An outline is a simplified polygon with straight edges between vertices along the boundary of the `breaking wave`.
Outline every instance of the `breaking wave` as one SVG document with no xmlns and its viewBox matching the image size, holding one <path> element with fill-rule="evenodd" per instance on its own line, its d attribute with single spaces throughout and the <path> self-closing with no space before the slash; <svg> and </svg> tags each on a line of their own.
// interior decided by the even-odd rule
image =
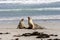
<svg viewBox="0 0 60 40">
<path fill-rule="evenodd" d="M 38 19 L 36 20 L 45 19 L 60 19 L 60 15 L 45 15 L 47 16 L 43 15 L 39 15 L 41 16 L 29 16 L 33 19 L 35 20 Z M 0 18 L 0 21 L 7 20 L 21 20 L 19 19 L 24 18 L 26 21 L 28 16 L 22 16 L 24 17 L 20 16 L 22 17 L 4 17 Z"/>
<path fill-rule="evenodd" d="M 47 10 L 52 11 L 60 10 L 60 8 L 31 8 L 33 9 L 29 8 L 31 9 L 0 9 L 0 11 L 33 11 L 37 10 L 38 11 L 46 11 L 44 10 L 49 11 Z"/>
</svg>

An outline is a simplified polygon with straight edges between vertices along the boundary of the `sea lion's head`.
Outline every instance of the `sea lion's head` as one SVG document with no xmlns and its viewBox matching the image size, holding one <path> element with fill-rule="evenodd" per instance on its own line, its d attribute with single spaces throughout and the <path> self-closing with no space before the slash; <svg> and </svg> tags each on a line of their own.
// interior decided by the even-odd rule
<svg viewBox="0 0 60 40">
<path fill-rule="evenodd" d="M 27 18 L 30 19 L 30 17 Z"/>
<path fill-rule="evenodd" d="M 21 21 L 24 21 L 24 19 L 21 19 Z"/>
</svg>

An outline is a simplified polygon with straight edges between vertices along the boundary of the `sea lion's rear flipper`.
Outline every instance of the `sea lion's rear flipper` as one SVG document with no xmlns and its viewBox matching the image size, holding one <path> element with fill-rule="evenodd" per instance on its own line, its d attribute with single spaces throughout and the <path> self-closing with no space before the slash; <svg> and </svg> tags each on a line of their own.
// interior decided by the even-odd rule
<svg viewBox="0 0 60 40">
<path fill-rule="evenodd" d="M 45 28 L 39 25 L 34 23 L 35 27 L 35 29 L 45 29 Z"/>
</svg>

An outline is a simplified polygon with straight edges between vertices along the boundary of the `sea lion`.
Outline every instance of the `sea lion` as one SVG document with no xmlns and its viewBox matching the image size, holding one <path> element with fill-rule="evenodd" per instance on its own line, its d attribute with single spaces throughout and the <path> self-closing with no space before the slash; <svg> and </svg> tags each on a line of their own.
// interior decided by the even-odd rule
<svg viewBox="0 0 60 40">
<path fill-rule="evenodd" d="M 25 20 L 23 19 L 21 19 L 18 25 L 17 29 L 21 29 L 25 28 L 25 25 L 23 21 Z"/>
<path fill-rule="evenodd" d="M 34 24 L 31 18 L 29 16 L 28 18 L 28 25 L 29 25 L 28 29 L 34 29 L 34 27 L 35 29 Z"/>
<path fill-rule="evenodd" d="M 28 17 L 28 25 L 29 25 L 28 29 L 45 29 L 32 21 L 32 18 Z"/>
</svg>

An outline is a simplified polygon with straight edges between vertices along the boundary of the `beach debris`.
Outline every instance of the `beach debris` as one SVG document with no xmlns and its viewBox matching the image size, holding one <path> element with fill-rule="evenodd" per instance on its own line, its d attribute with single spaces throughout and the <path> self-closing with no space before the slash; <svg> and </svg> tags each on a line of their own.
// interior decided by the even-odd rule
<svg viewBox="0 0 60 40">
<path fill-rule="evenodd" d="M 7 33 L 3 33 L 6 34 L 11 34 L 9 32 L 5 32 Z"/>
<path fill-rule="evenodd" d="M 42 33 L 35 38 L 47 38 L 51 37 L 47 34 Z"/>
<path fill-rule="evenodd" d="M 59 35 L 50 34 L 50 36 L 57 36 Z"/>
<path fill-rule="evenodd" d="M 43 40 L 42 38 L 41 40 Z"/>
<path fill-rule="evenodd" d="M 19 38 L 14 39 L 17 40 L 19 40 Z"/>
<path fill-rule="evenodd" d="M 31 33 L 25 33 L 21 35 L 20 34 L 16 35 L 13 36 L 15 37 L 19 37 L 26 36 L 24 37 L 36 36 L 36 38 L 41 38 L 39 39 L 43 40 L 43 38 L 50 38 L 50 36 L 57 36 L 59 35 L 49 34 L 46 33 L 35 31 Z M 56 39 L 59 40 L 60 40 L 60 39 L 55 38 L 55 39 L 46 39 L 49 40 L 56 40 Z M 17 38 L 17 40 L 18 40 L 18 39 Z"/>
<path fill-rule="evenodd" d="M 0 33 L 0 34 L 4 34 L 2 33 Z"/>
<path fill-rule="evenodd" d="M 19 38 L 14 38 L 16 39 L 10 39 L 13 40 L 19 40 Z"/>
<path fill-rule="evenodd" d="M 32 33 L 26 33 L 21 36 L 36 36 L 41 34 L 38 32 L 34 32 Z"/>
<path fill-rule="evenodd" d="M 0 34 L 11 34 L 9 32 L 3 33 L 1 32 Z"/>
<path fill-rule="evenodd" d="M 21 35 L 24 36 L 38 36 L 35 38 L 47 38 L 51 37 L 47 34 L 45 34 L 42 32 L 40 33 L 36 31 L 32 33 L 26 33 Z"/>
<path fill-rule="evenodd" d="M 21 36 L 32 36 L 31 33 L 24 33 L 26 34 L 22 34 Z"/>
<path fill-rule="evenodd" d="M 1 37 L 0 40 L 2 39 Z"/>
<path fill-rule="evenodd" d="M 54 40 L 52 39 L 47 39 L 50 40 Z"/>
<path fill-rule="evenodd" d="M 47 39 L 50 40 L 60 40 L 60 39 L 56 38 L 54 39 Z"/>
<path fill-rule="evenodd" d="M 40 33 L 36 31 L 37 32 L 34 32 L 30 35 L 35 36 L 40 35 Z"/>
<path fill-rule="evenodd" d="M 36 31 L 32 33 L 25 33 L 20 36 L 27 36 L 25 37 L 30 36 L 38 36 L 35 38 L 50 38 L 50 36 L 57 36 L 59 35 L 48 34 L 41 32 Z"/>
<path fill-rule="evenodd" d="M 19 34 L 17 35 L 13 35 L 13 37 L 20 37 L 22 35 Z"/>
<path fill-rule="evenodd" d="M 36 36 L 40 35 L 40 33 L 36 31 L 37 32 L 29 33 L 25 33 L 20 36 Z"/>
</svg>

